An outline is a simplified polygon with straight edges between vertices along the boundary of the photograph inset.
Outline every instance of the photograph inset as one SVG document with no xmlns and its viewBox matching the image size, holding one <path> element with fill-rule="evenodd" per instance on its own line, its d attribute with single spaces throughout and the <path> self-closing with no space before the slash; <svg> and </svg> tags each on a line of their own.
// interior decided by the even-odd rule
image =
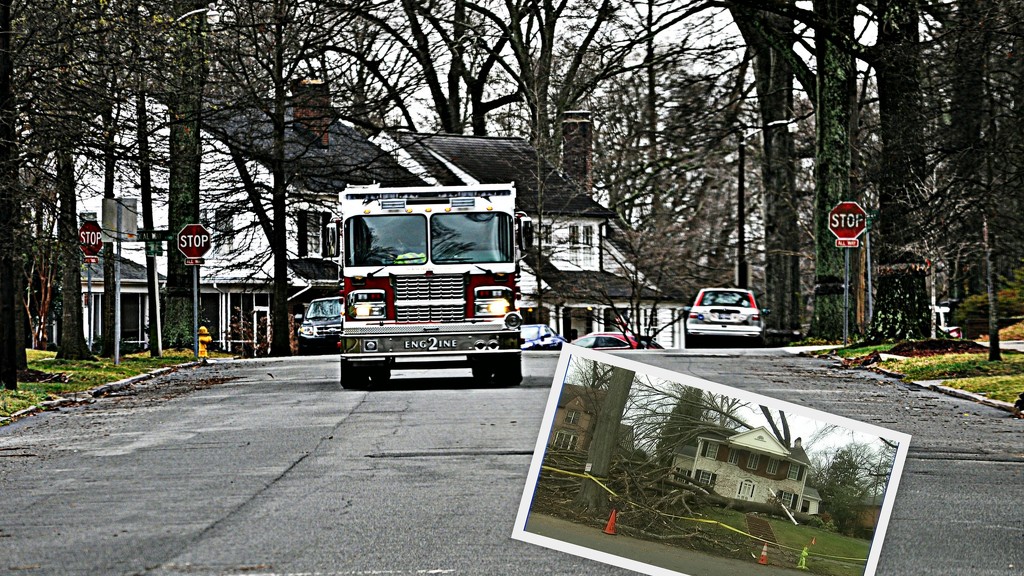
<svg viewBox="0 0 1024 576">
<path fill-rule="evenodd" d="M 688 574 L 692 576 L 727 576 L 769 566 L 769 574 L 808 573 L 832 576 L 873 575 L 910 439 L 908 435 L 594 351 L 568 346 L 562 354 L 512 537 L 649 574 Z"/>
</svg>

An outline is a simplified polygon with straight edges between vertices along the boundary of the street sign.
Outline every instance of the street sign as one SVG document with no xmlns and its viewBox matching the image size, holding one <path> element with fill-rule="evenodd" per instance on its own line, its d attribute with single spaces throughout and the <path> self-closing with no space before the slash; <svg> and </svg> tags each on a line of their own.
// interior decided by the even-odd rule
<svg viewBox="0 0 1024 576">
<path fill-rule="evenodd" d="M 845 248 L 858 248 L 860 244 L 860 240 L 856 238 L 853 239 L 837 238 L 835 242 L 836 247 Z"/>
<path fill-rule="evenodd" d="M 146 229 L 141 228 L 137 229 L 139 240 L 147 242 L 162 242 L 171 240 L 172 238 L 169 230 L 163 229 Z"/>
<path fill-rule="evenodd" d="M 185 255 L 188 260 L 201 260 L 204 255 L 211 249 L 211 237 L 209 232 L 200 224 L 189 224 L 184 226 L 177 236 L 177 245 L 180 252 Z"/>
<path fill-rule="evenodd" d="M 98 264 L 99 260 L 98 256 L 84 256 L 83 260 L 85 264 Z"/>
<path fill-rule="evenodd" d="M 96 221 L 88 221 L 83 223 L 79 230 L 79 236 L 81 251 L 88 257 L 93 257 L 97 256 L 102 248 L 102 230 Z"/>
<path fill-rule="evenodd" d="M 839 240 L 855 240 L 865 231 L 867 224 L 867 213 L 857 202 L 845 201 L 835 206 L 829 213 L 828 224 L 830 230 Z M 843 246 L 847 247 L 857 247 L 855 246 Z"/>
<path fill-rule="evenodd" d="M 196 266 L 203 265 L 205 261 L 203 258 L 190 258 L 186 257 L 184 264 L 191 266 Z"/>
</svg>

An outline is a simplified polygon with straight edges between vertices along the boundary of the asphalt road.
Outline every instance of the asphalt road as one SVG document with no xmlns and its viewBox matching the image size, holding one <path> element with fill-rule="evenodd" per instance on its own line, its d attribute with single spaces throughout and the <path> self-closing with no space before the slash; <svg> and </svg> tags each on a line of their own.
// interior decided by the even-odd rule
<svg viewBox="0 0 1024 576">
<path fill-rule="evenodd" d="M 509 539 L 557 358 L 556 354 L 527 355 L 524 386 L 512 389 L 474 389 L 467 373 L 447 372 L 440 379 L 419 371 L 400 374 L 389 389 L 367 393 L 340 389 L 335 361 L 329 357 L 222 363 L 181 371 L 87 406 L 33 416 L 0 429 L 0 574 L 395 574 L 629 574 L 625 570 Z M 1009 419 L 1005 412 L 905 386 L 866 372 L 838 369 L 833 362 L 791 356 L 778 351 L 710 350 L 697 353 L 636 353 L 635 359 L 912 434 L 911 448 L 877 574 L 1024 574 L 1024 525 L 1016 508 L 1024 499 L 1023 421 Z"/>
</svg>

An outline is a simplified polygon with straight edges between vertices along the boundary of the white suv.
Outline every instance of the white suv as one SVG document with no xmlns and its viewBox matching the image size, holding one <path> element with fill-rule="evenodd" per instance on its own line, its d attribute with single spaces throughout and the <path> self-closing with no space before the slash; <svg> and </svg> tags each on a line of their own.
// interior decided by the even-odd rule
<svg viewBox="0 0 1024 576">
<path fill-rule="evenodd" d="M 689 308 L 686 323 L 686 347 L 694 347 L 710 338 L 725 338 L 748 339 L 757 346 L 764 346 L 764 328 L 763 317 L 767 310 L 763 311 L 758 307 L 753 293 L 749 290 L 733 288 L 704 288 L 698 293 L 693 306 Z"/>
</svg>

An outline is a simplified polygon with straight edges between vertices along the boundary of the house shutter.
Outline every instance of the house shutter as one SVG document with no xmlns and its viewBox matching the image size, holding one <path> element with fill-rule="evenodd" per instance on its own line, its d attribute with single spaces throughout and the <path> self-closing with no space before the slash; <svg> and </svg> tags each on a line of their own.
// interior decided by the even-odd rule
<svg viewBox="0 0 1024 576">
<path fill-rule="evenodd" d="M 298 244 L 297 242 L 298 257 L 302 258 L 308 256 L 308 235 L 307 224 L 308 212 L 305 210 L 299 210 L 297 216 L 297 230 Z"/>
</svg>

